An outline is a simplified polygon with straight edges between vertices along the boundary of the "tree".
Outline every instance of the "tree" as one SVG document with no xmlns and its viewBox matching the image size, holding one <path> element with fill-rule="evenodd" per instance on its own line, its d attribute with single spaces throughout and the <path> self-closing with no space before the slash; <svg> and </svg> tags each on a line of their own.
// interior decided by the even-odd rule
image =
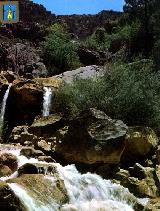
<svg viewBox="0 0 160 211">
<path fill-rule="evenodd" d="M 141 36 L 141 42 L 143 37 L 144 45 L 144 52 L 146 57 L 148 57 L 153 46 L 153 31 L 150 23 L 151 21 L 151 17 L 153 12 L 152 7 L 153 9 L 153 2 L 155 1 L 143 0 L 125 0 L 124 12 L 128 14 L 129 20 L 130 22 L 134 22 L 137 19 L 141 22 L 142 26 L 140 38 Z"/>
</svg>

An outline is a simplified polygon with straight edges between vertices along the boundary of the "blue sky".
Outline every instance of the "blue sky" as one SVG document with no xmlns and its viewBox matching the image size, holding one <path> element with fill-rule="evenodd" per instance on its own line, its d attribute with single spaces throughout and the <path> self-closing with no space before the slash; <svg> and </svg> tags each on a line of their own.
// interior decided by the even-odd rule
<svg viewBox="0 0 160 211">
<path fill-rule="evenodd" d="M 95 14 L 101 11 L 102 10 L 111 10 L 122 11 L 124 2 L 124 0 L 33 0 L 33 2 L 38 3 L 44 5 L 47 9 L 48 10 L 53 12 L 51 13 L 54 13 L 58 15 L 75 14 Z"/>
</svg>

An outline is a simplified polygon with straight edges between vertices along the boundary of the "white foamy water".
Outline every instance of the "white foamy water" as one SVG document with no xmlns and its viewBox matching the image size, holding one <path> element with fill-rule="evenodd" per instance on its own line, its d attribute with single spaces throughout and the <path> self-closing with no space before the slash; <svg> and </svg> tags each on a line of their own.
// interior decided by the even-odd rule
<svg viewBox="0 0 160 211">
<path fill-rule="evenodd" d="M 134 211 L 133 207 L 136 202 L 136 198 L 125 188 L 120 185 L 112 183 L 110 180 L 104 180 L 99 176 L 95 174 L 89 173 L 83 174 L 79 173 L 74 165 L 69 165 L 64 167 L 57 163 L 53 163 L 56 167 L 60 177 L 64 182 L 67 192 L 69 199 L 69 203 L 65 204 L 59 204 L 54 201 L 54 199 L 51 199 L 49 195 L 45 195 L 42 197 L 47 197 L 46 204 L 40 201 L 36 198 L 32 198 L 30 194 L 32 190 L 27 191 L 24 187 L 14 183 L 9 184 L 10 187 L 19 198 L 26 207 L 28 211 L 91 211 L 89 210 L 96 211 Z M 20 149 L 11 149 L 7 151 L 12 153 L 18 157 L 19 166 L 20 166 L 26 163 L 46 163 L 44 162 L 40 162 L 35 159 L 28 159 L 24 156 L 20 156 Z M 52 183 L 54 189 L 54 184 L 56 184 L 56 179 L 52 176 L 45 175 L 44 178 L 50 180 Z M 16 177 L 16 174 L 13 174 L 11 178 Z"/>
<path fill-rule="evenodd" d="M 53 202 L 55 201 L 52 201 L 52 204 L 43 205 L 42 203 L 37 203 L 37 201 L 36 201 L 30 196 L 29 195 L 26 190 L 22 189 L 24 188 L 19 185 L 14 183 L 10 183 L 12 184 L 9 184 L 10 188 L 14 191 L 15 195 L 18 196 L 18 197 L 21 201 L 27 210 L 28 211 L 58 211 L 59 209 L 59 205 Z"/>
<path fill-rule="evenodd" d="M 43 102 L 43 116 L 45 117 L 49 116 L 50 112 L 50 108 L 52 96 L 52 89 L 49 87 L 44 87 L 44 91 Z"/>
<path fill-rule="evenodd" d="M 85 174 L 81 174 L 79 173 L 74 165 L 70 165 L 63 167 L 59 165 L 58 166 L 58 170 L 62 179 L 64 180 L 65 186 L 67 190 L 70 201 L 69 204 L 63 205 L 62 209 L 60 210 L 65 211 L 69 211 L 73 210 L 80 211 L 90 211 L 91 209 L 95 211 L 101 211 L 99 210 L 108 211 L 113 211 L 111 210 L 120 211 L 133 211 L 132 205 L 134 204 L 134 196 L 125 188 L 119 185 L 115 184 L 114 184 L 109 180 L 104 180 L 99 176 L 98 175 L 89 173 Z"/>
<path fill-rule="evenodd" d="M 0 119 L 1 117 L 1 122 L 3 122 L 5 113 L 7 100 L 9 95 L 10 87 L 11 89 L 12 84 L 9 84 L 8 88 L 7 89 L 3 98 L 1 110 Z"/>
</svg>

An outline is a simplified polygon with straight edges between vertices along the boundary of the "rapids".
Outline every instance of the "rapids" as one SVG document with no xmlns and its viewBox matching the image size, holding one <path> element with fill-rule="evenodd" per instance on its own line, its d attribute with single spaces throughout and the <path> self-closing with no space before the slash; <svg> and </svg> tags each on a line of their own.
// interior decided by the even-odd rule
<svg viewBox="0 0 160 211">
<path fill-rule="evenodd" d="M 53 199 L 51 199 L 49 195 L 42 195 L 42 193 L 37 193 L 37 197 L 32 197 L 32 190 L 28 190 L 27 187 L 22 187 L 21 185 L 14 183 L 9 184 L 10 188 L 14 191 L 15 195 L 17 195 L 28 211 L 59 211 L 57 210 L 66 211 L 90 211 L 91 209 L 94 211 L 134 211 L 133 207 L 135 203 L 135 197 L 125 188 L 120 185 L 112 183 L 110 180 L 104 180 L 99 176 L 95 174 L 90 173 L 82 174 L 77 171 L 75 165 L 71 165 L 63 166 L 58 163 L 52 163 L 56 168 L 59 174 L 59 176 L 64 182 L 65 187 L 69 198 L 69 202 L 65 204 L 59 204 Z M 41 163 L 45 164 L 45 162 L 41 162 L 35 159 L 29 159 L 25 157 L 20 155 L 21 147 L 1 147 L 1 153 L 11 153 L 17 156 L 18 160 L 18 165 L 19 167 L 27 163 Z M 44 175 L 44 180 L 50 180 L 54 188 L 55 178 L 52 176 Z M 15 173 L 9 177 L 0 178 L 0 179 L 5 181 L 10 178 L 15 178 L 19 174 Z M 42 197 L 42 196 L 47 198 L 47 203 L 41 202 L 38 198 Z"/>
</svg>

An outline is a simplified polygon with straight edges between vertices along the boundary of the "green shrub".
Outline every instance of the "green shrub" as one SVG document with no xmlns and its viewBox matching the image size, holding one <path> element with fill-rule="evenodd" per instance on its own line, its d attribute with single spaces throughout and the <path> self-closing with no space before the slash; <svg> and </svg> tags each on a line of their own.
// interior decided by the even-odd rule
<svg viewBox="0 0 160 211">
<path fill-rule="evenodd" d="M 77 52 L 77 48 L 78 48 L 77 44 L 72 41 L 70 35 L 66 32 L 62 26 L 58 24 L 54 24 L 49 30 L 49 34 L 44 43 L 44 55 L 48 62 L 53 64 L 62 70 L 69 70 L 77 67 L 80 66 L 79 58 L 78 57 Z"/>
<path fill-rule="evenodd" d="M 75 115 L 81 111 L 88 108 L 93 107 L 100 109 L 104 111 L 113 118 L 117 118 L 122 120 L 130 125 L 144 125 L 155 126 L 160 124 L 160 72 L 156 73 L 152 71 L 152 62 L 147 60 L 141 60 L 143 61 L 136 62 L 129 64 L 115 64 L 113 65 L 111 74 L 107 74 L 101 78 L 97 78 L 86 80 L 75 81 L 72 85 L 67 85 L 60 90 L 56 95 L 54 102 L 54 108 L 60 108 L 60 111 L 63 112 L 67 111 L 71 116 Z"/>
<path fill-rule="evenodd" d="M 110 34 L 106 33 L 104 28 L 99 28 L 90 36 L 85 40 L 84 45 L 94 50 L 101 50 L 106 51 L 107 49 L 111 49 L 113 45 L 113 43 L 117 42 L 116 46 L 119 46 L 112 51 L 117 52 L 122 47 L 125 45 L 129 48 L 130 48 L 132 44 L 133 43 L 134 43 L 137 37 L 141 26 L 139 22 L 137 21 L 136 21 L 130 25 L 126 25 L 121 27 L 115 27 L 112 33 Z M 128 49 L 128 50 L 129 51 L 131 49 Z"/>
</svg>

